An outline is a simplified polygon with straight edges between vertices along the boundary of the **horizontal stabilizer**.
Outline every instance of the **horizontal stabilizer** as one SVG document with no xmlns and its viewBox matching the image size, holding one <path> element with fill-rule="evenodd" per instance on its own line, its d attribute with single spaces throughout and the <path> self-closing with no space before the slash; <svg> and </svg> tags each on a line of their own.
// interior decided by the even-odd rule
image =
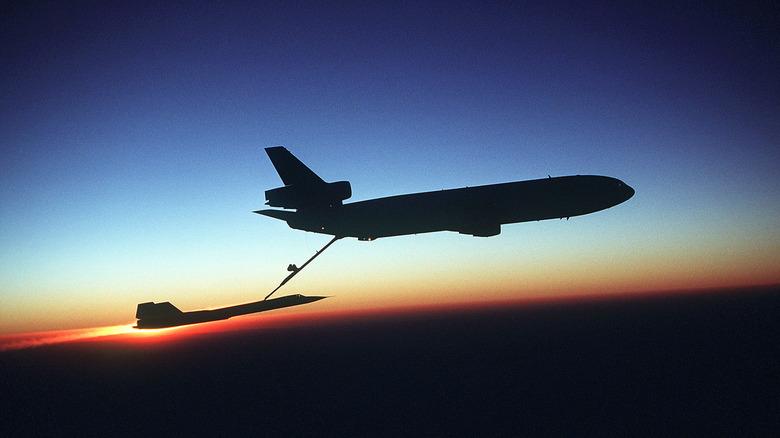
<svg viewBox="0 0 780 438">
<path fill-rule="evenodd" d="M 259 210 L 253 212 L 255 213 L 263 215 L 285 221 L 287 221 L 295 217 L 297 213 L 288 211 L 275 210 L 269 209 Z"/>
</svg>

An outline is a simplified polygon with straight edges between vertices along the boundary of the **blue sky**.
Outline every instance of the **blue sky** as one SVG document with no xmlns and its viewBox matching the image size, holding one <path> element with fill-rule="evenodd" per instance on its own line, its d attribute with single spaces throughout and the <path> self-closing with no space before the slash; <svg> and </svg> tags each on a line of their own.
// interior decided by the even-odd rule
<svg viewBox="0 0 780 438">
<path fill-rule="evenodd" d="M 264 204 L 264 190 L 282 185 L 262 148 L 283 144 L 327 181 L 350 180 L 354 199 L 570 174 L 604 174 L 622 179 L 638 191 L 632 200 L 613 209 L 570 220 L 504 226 L 501 235 L 486 239 L 447 233 L 381 239 L 375 242 L 340 241 L 281 291 L 334 296 L 322 308 L 362 307 L 772 283 L 780 282 L 780 110 L 776 6 L 691 4 L 679 5 L 547 2 L 543 5 L 416 2 L 409 4 L 263 2 L 263 7 L 227 2 L 168 6 L 139 2 L 101 5 L 81 2 L 6 8 L 3 19 L 0 143 L 0 334 L 129 322 L 139 301 L 170 301 L 184 310 L 257 300 L 279 284 L 289 263 L 301 263 L 329 240 L 250 213 Z"/>
</svg>

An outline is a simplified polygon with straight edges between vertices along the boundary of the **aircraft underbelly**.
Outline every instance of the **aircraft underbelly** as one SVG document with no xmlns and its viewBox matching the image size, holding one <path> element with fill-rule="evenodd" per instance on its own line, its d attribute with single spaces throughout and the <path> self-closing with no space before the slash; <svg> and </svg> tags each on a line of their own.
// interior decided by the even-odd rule
<svg viewBox="0 0 780 438">
<path fill-rule="evenodd" d="M 602 184 L 603 180 L 587 177 L 568 177 L 432 192 L 361 202 L 345 205 L 349 223 L 356 229 L 363 228 L 367 234 L 374 230 L 377 237 L 447 230 L 479 235 L 497 235 L 497 228 L 504 224 L 570 217 L 591 213 L 614 205 L 613 199 L 600 196 L 593 184 Z"/>
</svg>

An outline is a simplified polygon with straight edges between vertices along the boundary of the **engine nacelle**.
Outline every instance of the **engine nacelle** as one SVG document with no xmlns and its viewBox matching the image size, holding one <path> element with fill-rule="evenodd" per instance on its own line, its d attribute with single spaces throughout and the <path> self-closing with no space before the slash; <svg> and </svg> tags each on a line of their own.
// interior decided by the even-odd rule
<svg viewBox="0 0 780 438">
<path fill-rule="evenodd" d="M 347 181 L 337 181 L 339 182 L 308 185 L 289 185 L 265 191 L 266 200 L 266 204 L 273 207 L 280 207 L 289 209 L 314 208 L 318 208 L 327 207 L 335 205 L 341 205 L 342 201 L 351 197 L 351 184 Z"/>
<path fill-rule="evenodd" d="M 471 235 L 477 237 L 489 237 L 494 236 L 500 234 L 501 230 L 501 223 L 488 223 L 483 223 L 471 224 L 462 227 L 457 230 L 460 234 L 464 234 Z"/>
</svg>

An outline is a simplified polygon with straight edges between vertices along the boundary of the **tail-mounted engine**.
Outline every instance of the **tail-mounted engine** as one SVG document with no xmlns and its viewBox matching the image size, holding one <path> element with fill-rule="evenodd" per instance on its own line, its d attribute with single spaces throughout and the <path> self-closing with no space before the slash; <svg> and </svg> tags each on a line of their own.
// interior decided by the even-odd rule
<svg viewBox="0 0 780 438">
<path fill-rule="evenodd" d="M 351 184 L 347 181 L 337 181 L 339 182 L 311 184 L 293 184 L 265 191 L 266 200 L 266 204 L 273 207 L 279 207 L 289 209 L 306 209 L 328 207 L 342 204 L 342 201 L 351 197 Z"/>
</svg>

